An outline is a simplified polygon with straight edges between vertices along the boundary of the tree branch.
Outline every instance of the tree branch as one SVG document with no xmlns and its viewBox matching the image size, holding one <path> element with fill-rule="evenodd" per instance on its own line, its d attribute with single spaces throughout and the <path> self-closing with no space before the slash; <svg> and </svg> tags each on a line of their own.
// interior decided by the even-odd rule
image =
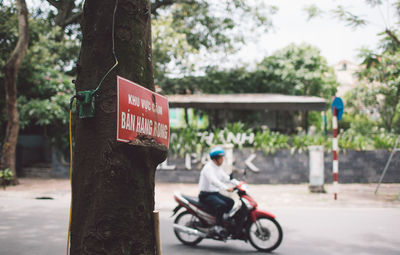
<svg viewBox="0 0 400 255">
<path fill-rule="evenodd" d="M 151 6 L 151 12 L 152 14 L 156 14 L 158 9 L 161 7 L 165 6 L 169 6 L 175 3 L 175 1 L 173 0 L 156 0 Z"/>
<path fill-rule="evenodd" d="M 174 4 L 179 3 L 192 4 L 196 3 L 196 0 L 156 0 L 151 6 L 151 13 L 155 15 L 157 14 L 157 10 L 160 8 L 173 5 Z"/>
<path fill-rule="evenodd" d="M 59 1 L 53 0 L 47 0 L 48 4 L 49 3 L 57 9 L 61 6 L 61 3 Z"/>
<path fill-rule="evenodd" d="M 400 46 L 400 41 L 398 37 L 393 33 L 394 32 L 388 29 L 386 29 L 385 32 L 387 34 L 394 40 L 396 44 Z"/>
<path fill-rule="evenodd" d="M 75 13 L 69 17 L 65 20 L 63 25 L 65 26 L 63 27 L 69 26 L 67 25 L 79 23 L 78 19 L 79 20 L 82 17 L 83 11 L 78 11 L 80 12 Z"/>
</svg>

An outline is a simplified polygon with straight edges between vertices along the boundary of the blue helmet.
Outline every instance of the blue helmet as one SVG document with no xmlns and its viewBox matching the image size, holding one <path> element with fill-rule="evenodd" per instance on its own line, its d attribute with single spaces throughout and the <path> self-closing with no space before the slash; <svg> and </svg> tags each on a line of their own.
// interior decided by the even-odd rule
<svg viewBox="0 0 400 255">
<path fill-rule="evenodd" d="M 209 154 L 210 158 L 213 158 L 219 156 L 224 156 L 225 154 L 225 152 L 223 148 L 221 147 L 216 147 L 212 149 L 211 150 Z"/>
</svg>

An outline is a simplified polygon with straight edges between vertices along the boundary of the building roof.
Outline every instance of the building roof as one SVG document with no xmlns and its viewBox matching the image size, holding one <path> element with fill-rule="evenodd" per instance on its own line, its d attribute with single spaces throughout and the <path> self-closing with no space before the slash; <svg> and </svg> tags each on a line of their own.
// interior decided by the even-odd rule
<svg viewBox="0 0 400 255">
<path fill-rule="evenodd" d="M 269 110 L 307 110 L 322 111 L 326 110 L 326 99 L 318 97 L 308 96 L 297 96 L 278 94 L 193 94 L 189 95 L 167 95 L 169 102 L 169 108 L 187 108 L 210 109 L 235 109 L 258 110 L 262 109 Z"/>
</svg>

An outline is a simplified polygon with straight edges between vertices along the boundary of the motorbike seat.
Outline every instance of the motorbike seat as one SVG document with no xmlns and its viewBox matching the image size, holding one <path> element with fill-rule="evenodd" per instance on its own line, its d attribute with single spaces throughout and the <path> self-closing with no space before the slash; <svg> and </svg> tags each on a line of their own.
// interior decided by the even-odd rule
<svg viewBox="0 0 400 255">
<path fill-rule="evenodd" d="M 209 207 L 203 203 L 199 201 L 198 197 L 189 196 L 185 195 L 182 195 L 184 198 L 192 204 L 204 211 L 212 214 L 213 212 L 212 208 Z"/>
</svg>

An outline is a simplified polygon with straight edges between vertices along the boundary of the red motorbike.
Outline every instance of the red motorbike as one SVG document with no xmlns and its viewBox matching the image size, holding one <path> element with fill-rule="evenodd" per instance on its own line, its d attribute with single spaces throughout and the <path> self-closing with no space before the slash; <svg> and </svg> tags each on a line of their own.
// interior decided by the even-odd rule
<svg viewBox="0 0 400 255">
<path fill-rule="evenodd" d="M 262 252 L 270 252 L 276 249 L 281 244 L 283 236 L 282 228 L 275 218 L 273 214 L 258 209 L 256 201 L 247 194 L 247 185 L 243 182 L 239 182 L 235 188 L 231 196 L 235 202 L 233 207 L 229 213 L 224 216 L 223 226 L 224 231 L 220 232 L 215 231 L 216 218 L 213 214 L 213 210 L 200 202 L 197 197 L 188 196 L 178 193 L 174 193 L 174 198 L 178 204 L 174 211 L 173 216 L 177 215 L 174 221 L 173 229 L 176 236 L 184 245 L 195 246 L 205 238 L 223 241 L 230 239 L 236 239 L 250 242 L 253 247 Z"/>
</svg>

